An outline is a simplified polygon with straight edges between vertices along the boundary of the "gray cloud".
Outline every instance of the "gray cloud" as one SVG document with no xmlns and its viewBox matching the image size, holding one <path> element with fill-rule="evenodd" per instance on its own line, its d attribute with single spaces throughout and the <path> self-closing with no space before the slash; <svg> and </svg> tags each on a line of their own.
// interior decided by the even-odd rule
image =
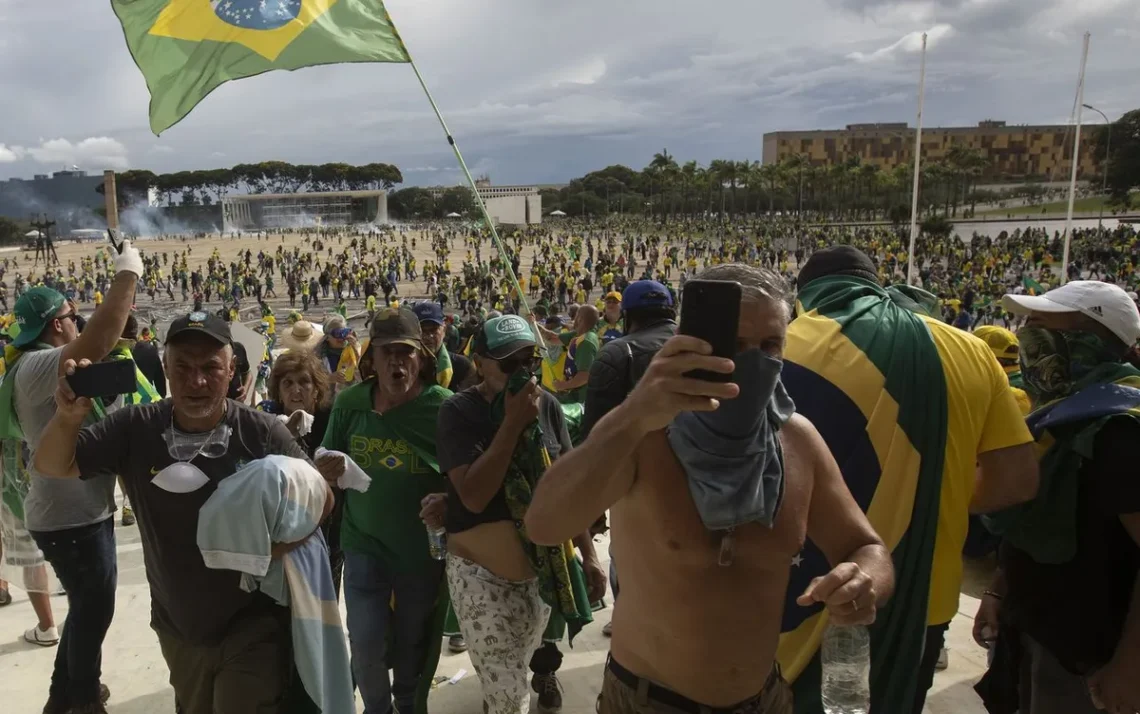
<svg viewBox="0 0 1140 714">
<path fill-rule="evenodd" d="M 860 121 L 914 121 L 918 58 L 914 39 L 924 30 L 933 36 L 928 59 L 927 124 L 964 124 L 992 117 L 1020 123 L 1064 121 L 1071 107 L 1083 30 L 1093 31 L 1086 99 L 1113 116 L 1136 107 L 1140 89 L 1130 28 L 1140 27 L 1140 4 L 1132 0 L 921 0 L 798 0 L 793 4 L 723 0 L 698 7 L 680 0 L 586 0 L 562 4 L 515 0 L 475 3 L 464 0 L 389 0 L 388 5 L 474 172 L 488 172 L 496 183 L 560 181 L 615 162 L 641 167 L 664 146 L 681 159 L 760 158 L 763 132 L 783 129 L 835 127 Z M 0 178 L 60 168 L 57 155 L 30 152 L 53 138 L 76 148 L 98 136 L 120 144 L 122 152 L 70 161 L 96 172 L 121 159 L 138 168 L 166 171 L 274 159 L 298 162 L 393 162 L 403 168 L 408 184 L 454 183 L 460 177 L 451 150 L 409 67 L 397 65 L 344 65 L 270 74 L 221 86 L 178 126 L 156 139 L 147 129 L 147 88 L 126 50 L 116 19 L 105 3 L 65 0 L 42 4 L 0 0 L 5 31 L 0 39 L 0 90 L 19 111 L 7 111 L 0 126 Z M 44 52 L 41 38 L 47 36 L 67 52 Z"/>
</svg>

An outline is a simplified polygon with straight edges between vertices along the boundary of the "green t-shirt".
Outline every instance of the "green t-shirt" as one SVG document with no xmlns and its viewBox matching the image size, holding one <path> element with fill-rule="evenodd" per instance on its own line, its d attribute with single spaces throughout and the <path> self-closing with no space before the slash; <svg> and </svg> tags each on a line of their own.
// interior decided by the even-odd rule
<svg viewBox="0 0 1140 714">
<path fill-rule="evenodd" d="M 431 562 L 425 526 L 419 517 L 421 499 L 430 494 L 445 491 L 445 482 L 438 469 L 435 444 L 436 422 L 439 408 L 452 392 L 437 385 L 428 387 L 414 400 L 380 415 L 372 409 L 375 378 L 343 390 L 336 400 L 322 446 L 346 453 L 373 479 L 366 492 L 346 490 L 340 541 L 344 550 L 363 553 L 382 559 L 395 573 L 414 573 L 426 568 Z"/>
<path fill-rule="evenodd" d="M 563 380 L 568 380 L 582 372 L 589 372 L 600 348 L 599 338 L 595 331 L 591 331 L 580 337 L 572 332 L 564 332 L 560 334 L 560 339 L 567 349 L 564 371 Z M 559 394 L 559 399 L 564 403 L 585 403 L 588 385 L 583 386 L 569 392 Z"/>
</svg>

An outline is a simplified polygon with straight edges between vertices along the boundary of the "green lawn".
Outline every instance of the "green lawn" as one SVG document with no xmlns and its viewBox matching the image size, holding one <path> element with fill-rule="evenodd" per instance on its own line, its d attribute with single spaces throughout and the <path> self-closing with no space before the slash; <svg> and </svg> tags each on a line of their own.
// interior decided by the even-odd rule
<svg viewBox="0 0 1140 714">
<path fill-rule="evenodd" d="M 1017 216 L 1049 214 L 1063 214 L 1067 212 L 1068 204 L 1067 200 L 1031 206 L 1021 206 L 992 209 L 977 212 L 979 216 L 1003 216 L 1010 214 Z M 1074 213 L 1098 213 L 1104 207 L 1105 214 L 1111 214 L 1111 207 L 1106 205 L 1107 197 L 1098 197 L 1079 198 L 1074 203 Z"/>
</svg>

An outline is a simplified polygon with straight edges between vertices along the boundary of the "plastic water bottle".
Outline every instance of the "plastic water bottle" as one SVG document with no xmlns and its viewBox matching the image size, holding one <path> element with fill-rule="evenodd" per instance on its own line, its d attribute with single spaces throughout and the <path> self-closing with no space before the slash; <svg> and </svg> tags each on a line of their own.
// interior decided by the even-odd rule
<svg viewBox="0 0 1140 714">
<path fill-rule="evenodd" d="M 427 525 L 427 531 L 429 546 L 429 551 L 432 558 L 436 560 L 445 560 L 447 551 L 447 539 L 446 530 L 443 526 L 436 528 Z"/>
<path fill-rule="evenodd" d="M 821 650 L 821 664 L 822 668 L 821 691 L 823 708 L 826 714 L 867 714 L 870 710 L 869 676 L 870 672 L 870 640 L 867 628 L 860 626 L 838 626 L 830 625 L 824 635 Z"/>
</svg>

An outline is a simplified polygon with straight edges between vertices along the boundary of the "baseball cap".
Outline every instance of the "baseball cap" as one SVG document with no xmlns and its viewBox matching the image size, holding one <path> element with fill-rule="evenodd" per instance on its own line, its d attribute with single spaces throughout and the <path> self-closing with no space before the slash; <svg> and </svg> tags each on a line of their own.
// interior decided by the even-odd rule
<svg viewBox="0 0 1140 714">
<path fill-rule="evenodd" d="M 378 311 L 371 324 L 370 331 L 370 346 L 377 346 L 392 344 L 404 344 L 412 347 L 423 348 L 421 327 L 419 320 L 414 312 L 405 308 L 385 308 Z"/>
<path fill-rule="evenodd" d="M 619 302 L 621 302 L 623 298 L 622 294 L 616 291 L 611 291 L 604 296 L 604 300 L 616 300 Z"/>
<path fill-rule="evenodd" d="M 224 345 L 232 344 L 231 324 L 214 314 L 203 311 L 196 311 L 176 319 L 171 323 L 167 333 L 166 340 L 168 344 L 175 340 L 178 336 L 191 333 L 199 333 L 207 335 Z"/>
<path fill-rule="evenodd" d="M 627 311 L 646 308 L 659 307 L 673 307 L 672 295 L 666 287 L 659 282 L 650 280 L 638 280 L 627 286 L 622 297 L 623 309 Z"/>
<path fill-rule="evenodd" d="M 36 286 L 24 293 L 15 304 L 13 312 L 20 331 L 12 343 L 15 348 L 22 348 L 36 341 L 49 321 L 53 318 L 65 302 L 64 296 L 59 292 L 44 286 Z"/>
<path fill-rule="evenodd" d="M 989 346 L 991 350 L 998 359 L 1008 359 L 1017 360 L 1019 356 L 1019 342 L 1015 335 L 1010 330 L 994 325 L 984 325 L 975 329 L 973 333 Z"/>
<path fill-rule="evenodd" d="M 1140 337 L 1140 311 L 1123 289 L 1115 285 L 1099 281 L 1076 280 L 1037 296 L 1006 294 L 1003 299 L 1002 307 L 1012 314 L 1023 315 L 1033 312 L 1057 313 L 1070 312 L 1079 312 L 1103 325 L 1127 345 L 1132 346 Z"/>
<path fill-rule="evenodd" d="M 483 329 L 487 355 L 493 359 L 502 359 L 522 349 L 535 347 L 537 341 L 529 324 L 522 318 L 516 315 L 504 315 L 489 319 L 484 324 Z"/>
<path fill-rule="evenodd" d="M 422 301 L 413 306 L 413 311 L 420 322 L 429 322 L 438 325 L 444 325 L 444 314 L 442 308 L 435 302 Z"/>
</svg>

